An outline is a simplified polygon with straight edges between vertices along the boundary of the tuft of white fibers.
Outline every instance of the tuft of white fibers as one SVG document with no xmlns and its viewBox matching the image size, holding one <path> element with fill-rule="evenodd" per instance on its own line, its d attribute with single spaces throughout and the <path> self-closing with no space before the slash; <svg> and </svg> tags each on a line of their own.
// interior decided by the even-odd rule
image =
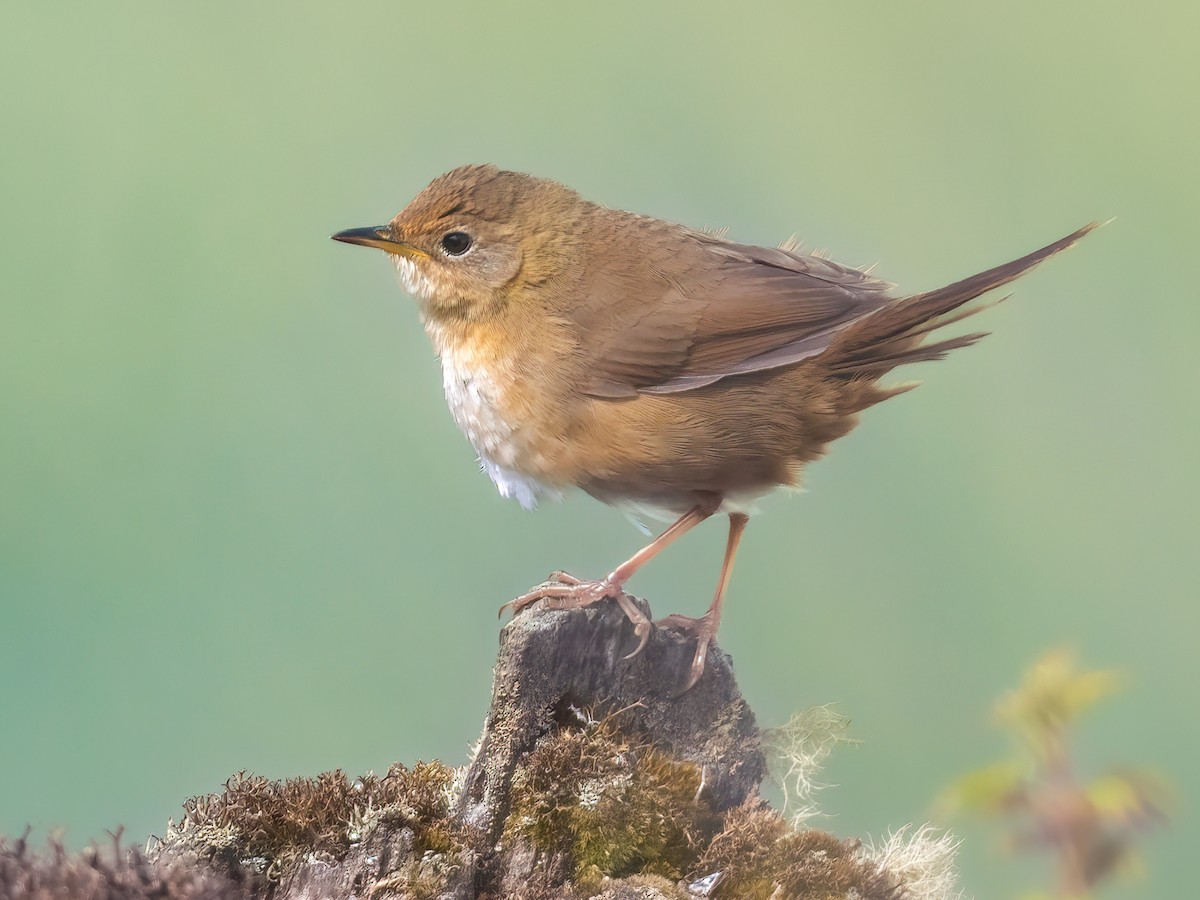
<svg viewBox="0 0 1200 900">
<path fill-rule="evenodd" d="M 827 786 L 817 780 L 825 761 L 839 743 L 858 743 L 845 736 L 850 719 L 835 712 L 830 706 L 816 706 L 794 714 L 785 725 L 764 732 L 764 741 L 772 774 L 783 794 L 783 809 L 795 827 L 821 813 L 814 799 L 817 792 Z"/>
<path fill-rule="evenodd" d="M 959 873 L 955 861 L 961 840 L 948 831 L 941 831 L 927 823 L 915 828 L 910 824 L 891 832 L 879 845 L 868 839 L 859 851 L 862 857 L 902 880 L 906 890 L 904 896 L 910 900 L 964 900 L 965 896 L 958 885 Z"/>
</svg>

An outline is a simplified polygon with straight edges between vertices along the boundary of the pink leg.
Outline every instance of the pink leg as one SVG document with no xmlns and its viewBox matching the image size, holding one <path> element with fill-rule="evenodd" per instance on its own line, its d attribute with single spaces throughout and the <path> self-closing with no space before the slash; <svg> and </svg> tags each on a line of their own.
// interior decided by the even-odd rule
<svg viewBox="0 0 1200 900">
<path fill-rule="evenodd" d="M 695 685 L 703 673 L 708 645 L 716 635 L 720 620 L 724 595 L 728 585 L 741 536 L 748 522 L 748 516 L 741 513 L 730 513 L 730 525 L 722 568 L 713 601 L 704 616 L 697 618 L 673 614 L 656 623 L 661 626 L 676 627 L 695 634 L 697 645 L 686 683 L 681 693 L 685 693 Z"/>
<path fill-rule="evenodd" d="M 615 599 L 635 627 L 635 635 L 640 638 L 639 646 L 626 658 L 631 658 L 641 652 L 649 638 L 652 623 L 624 593 L 623 586 L 640 568 L 678 538 L 710 516 L 713 511 L 709 508 L 697 506 L 687 512 L 655 539 L 611 572 L 605 579 L 597 581 L 582 581 L 562 572 L 552 573 L 549 581 L 503 605 L 499 611 L 501 615 L 510 609 L 515 615 L 540 599 L 548 609 L 572 609 L 588 607 L 608 598 Z"/>
</svg>

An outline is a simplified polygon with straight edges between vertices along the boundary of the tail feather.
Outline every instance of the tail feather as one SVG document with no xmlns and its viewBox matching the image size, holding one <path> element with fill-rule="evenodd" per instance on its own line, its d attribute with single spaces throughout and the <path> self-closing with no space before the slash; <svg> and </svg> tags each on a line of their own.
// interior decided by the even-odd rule
<svg viewBox="0 0 1200 900">
<path fill-rule="evenodd" d="M 1048 258 L 1071 246 L 1095 228 L 1099 223 L 1092 223 L 1063 238 L 1021 258 L 977 274 L 937 290 L 912 296 L 888 305 L 846 328 L 819 358 L 831 373 L 844 376 L 880 376 L 901 364 L 942 358 L 950 350 L 973 344 L 987 334 L 983 332 L 949 338 L 931 343 L 922 343 L 922 339 L 943 326 L 960 321 L 993 305 L 988 303 L 965 309 L 960 308 L 985 293 L 1008 284 Z"/>
</svg>

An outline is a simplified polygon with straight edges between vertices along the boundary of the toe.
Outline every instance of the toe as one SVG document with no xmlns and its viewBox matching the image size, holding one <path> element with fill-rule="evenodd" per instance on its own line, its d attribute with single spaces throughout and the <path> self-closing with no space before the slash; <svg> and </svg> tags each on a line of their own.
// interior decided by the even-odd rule
<svg viewBox="0 0 1200 900">
<path fill-rule="evenodd" d="M 507 611 L 511 611 L 515 616 L 537 601 L 544 600 L 551 602 L 572 595 L 575 591 L 575 585 L 563 582 L 548 581 L 528 592 L 502 605 L 497 612 L 500 618 Z"/>
<path fill-rule="evenodd" d="M 694 631 L 698 620 L 690 617 L 679 614 L 671 614 L 654 622 L 657 627 L 674 628 L 686 631 Z"/>
<path fill-rule="evenodd" d="M 497 614 L 497 618 L 502 618 L 506 612 L 512 612 L 514 616 L 527 606 L 526 597 L 529 595 L 524 595 L 499 606 Z"/>
</svg>

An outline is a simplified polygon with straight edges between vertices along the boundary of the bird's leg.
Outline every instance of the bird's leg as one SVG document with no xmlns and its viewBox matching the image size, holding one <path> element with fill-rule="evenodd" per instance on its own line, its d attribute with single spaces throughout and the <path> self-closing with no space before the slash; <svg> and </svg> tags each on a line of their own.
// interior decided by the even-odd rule
<svg viewBox="0 0 1200 900">
<path fill-rule="evenodd" d="M 686 683 L 680 693 L 685 693 L 695 685 L 703 673 L 708 645 L 716 635 L 720 620 L 724 595 L 730 578 L 739 542 L 748 521 L 748 515 L 732 512 L 729 516 L 730 524 L 723 564 L 714 598 L 707 612 L 700 619 L 673 613 L 655 624 L 660 626 L 675 627 L 690 632 L 695 636 L 697 644 Z"/>
<path fill-rule="evenodd" d="M 587 607 L 609 598 L 614 599 L 634 625 L 635 634 L 639 639 L 639 646 L 626 658 L 631 658 L 641 652 L 649 638 L 652 623 L 623 590 L 624 583 L 642 566 L 675 540 L 711 515 L 713 508 L 696 505 L 661 534 L 601 580 L 583 581 L 563 572 L 554 572 L 547 582 L 503 605 L 499 610 L 500 614 L 510 610 L 516 614 L 540 599 L 549 609 L 574 609 Z"/>
</svg>

